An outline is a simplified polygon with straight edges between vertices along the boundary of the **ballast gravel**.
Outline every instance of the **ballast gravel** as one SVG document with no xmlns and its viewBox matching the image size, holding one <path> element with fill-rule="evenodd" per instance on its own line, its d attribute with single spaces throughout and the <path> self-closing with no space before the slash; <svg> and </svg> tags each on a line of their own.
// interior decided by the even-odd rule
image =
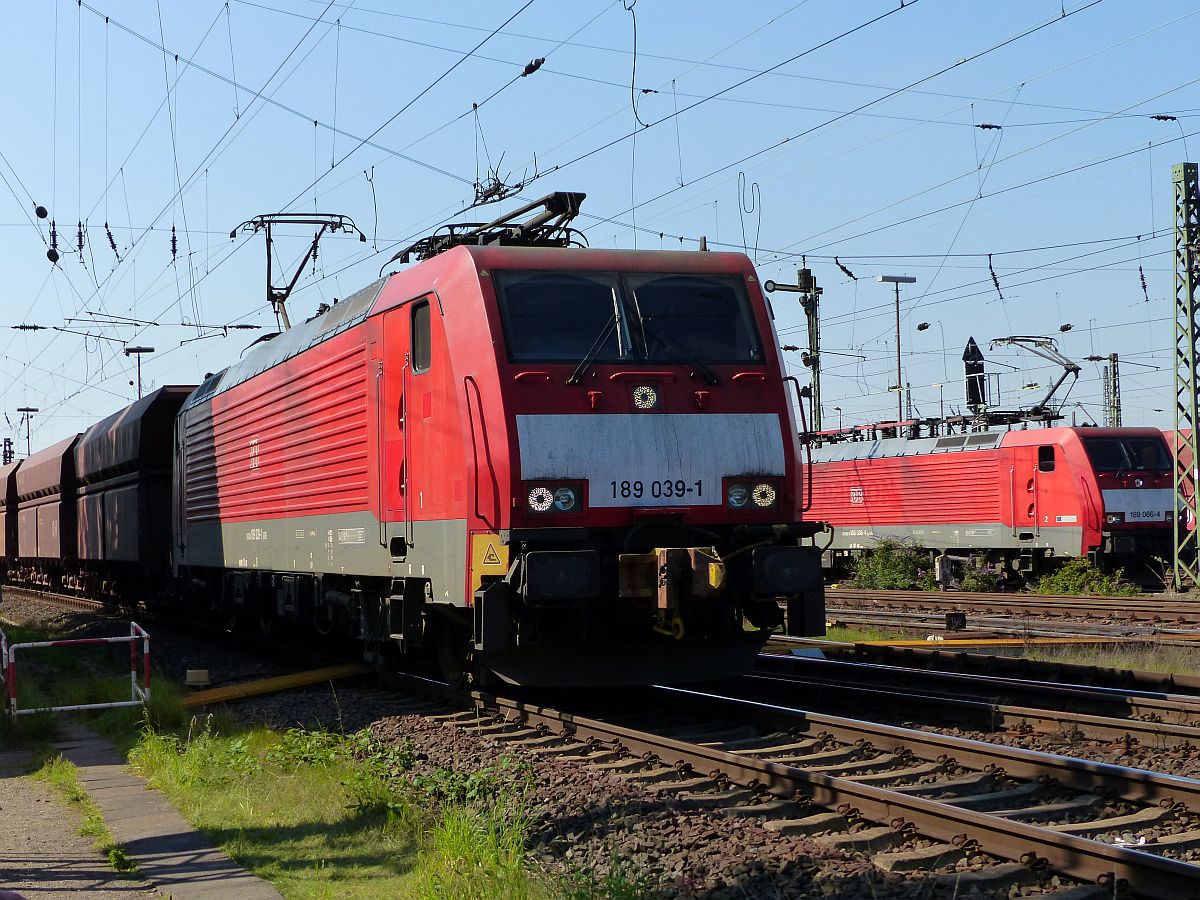
<svg viewBox="0 0 1200 900">
<path fill-rule="evenodd" d="M 244 723 L 283 728 L 300 726 L 351 732 L 367 726 L 381 739 L 412 747 L 419 758 L 415 774 L 431 774 L 442 768 L 472 773 L 514 760 L 525 764 L 531 856 L 553 879 L 590 881 L 604 896 L 607 887 L 639 885 L 652 896 L 726 898 L 834 897 L 867 900 L 966 898 L 982 900 L 1040 895 L 1060 888 L 1057 878 L 1040 884 L 983 888 L 923 873 L 885 873 L 873 866 L 868 854 L 832 849 L 811 838 L 791 838 L 766 829 L 757 817 L 730 817 L 713 808 L 686 804 L 658 785 L 644 785 L 577 762 L 529 752 L 519 745 L 419 715 L 398 713 L 418 708 L 421 701 L 355 684 L 326 685 L 243 701 L 223 708 Z M 179 680 L 186 668 L 209 668 L 215 683 L 231 683 L 290 670 L 286 664 L 232 647 L 215 645 L 210 639 L 155 627 L 155 664 Z M 0 615 L 19 621 L 37 622 L 78 637 L 114 633 L 115 621 L 81 613 L 66 613 L 43 600 L 17 595 L 0 597 Z M 957 864 L 964 877 L 989 863 L 981 856 Z"/>
</svg>

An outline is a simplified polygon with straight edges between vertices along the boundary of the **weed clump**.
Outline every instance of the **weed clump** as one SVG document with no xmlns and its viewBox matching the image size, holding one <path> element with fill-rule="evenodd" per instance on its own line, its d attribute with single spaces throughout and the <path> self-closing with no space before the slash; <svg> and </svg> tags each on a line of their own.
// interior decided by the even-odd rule
<svg viewBox="0 0 1200 900">
<path fill-rule="evenodd" d="M 938 586 L 934 574 L 932 561 L 927 551 L 910 541 L 893 538 L 880 538 L 873 547 L 856 560 L 853 574 L 848 583 L 851 587 L 868 590 L 936 590 Z"/>
<path fill-rule="evenodd" d="M 1045 595 L 1089 595 L 1112 596 L 1134 596 L 1139 593 L 1138 588 L 1125 582 L 1122 568 L 1112 573 L 1105 573 L 1082 556 L 1067 561 L 1053 572 L 1041 576 L 1033 587 L 1033 593 Z"/>
</svg>

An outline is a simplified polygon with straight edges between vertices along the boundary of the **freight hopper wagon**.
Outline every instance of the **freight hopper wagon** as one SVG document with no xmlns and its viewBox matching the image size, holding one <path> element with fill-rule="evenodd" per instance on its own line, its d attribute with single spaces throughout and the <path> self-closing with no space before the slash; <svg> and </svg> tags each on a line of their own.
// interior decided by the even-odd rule
<svg viewBox="0 0 1200 900">
<path fill-rule="evenodd" d="M 189 398 L 177 422 L 174 561 L 193 603 L 227 616 L 298 624 L 367 641 L 373 649 L 434 647 L 446 672 L 540 684 L 610 684 L 697 680 L 747 671 L 767 632 L 784 620 L 798 634 L 824 631 L 819 550 L 801 543 L 818 529 L 797 517 L 797 431 L 768 310 L 749 260 L 743 254 L 611 251 L 556 247 L 456 246 L 371 285 L 246 355 L 245 360 L 207 379 Z"/>
<path fill-rule="evenodd" d="M 1068 558 L 1084 556 L 1099 564 L 1131 567 L 1169 553 L 1175 504 L 1170 453 L 1161 432 L 1151 428 L 1063 428 L 984 432 L 915 439 L 900 438 L 829 443 L 813 450 L 813 516 L 828 520 L 835 530 L 825 564 L 841 570 L 850 557 L 884 538 L 905 539 L 953 562 L 970 559 L 1005 571 L 1014 578 L 1035 574 Z"/>
</svg>

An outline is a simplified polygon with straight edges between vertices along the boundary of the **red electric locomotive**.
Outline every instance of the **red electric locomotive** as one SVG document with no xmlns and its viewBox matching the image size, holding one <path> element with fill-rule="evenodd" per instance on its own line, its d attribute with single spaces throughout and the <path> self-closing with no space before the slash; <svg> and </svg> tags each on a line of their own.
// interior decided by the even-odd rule
<svg viewBox="0 0 1200 900">
<path fill-rule="evenodd" d="M 609 684 L 699 680 L 748 670 L 766 631 L 781 622 L 781 600 L 794 634 L 824 631 L 819 549 L 801 545 L 819 526 L 798 521 L 798 433 L 770 316 L 750 261 L 742 254 L 567 249 L 567 230 L 486 228 L 418 247 L 425 261 L 375 283 L 247 354 L 243 361 L 205 380 L 185 404 L 176 424 L 174 559 L 177 575 L 198 605 L 264 623 L 289 620 L 405 649 L 433 640 L 447 673 L 487 672 L 520 684 Z M 551 195 L 546 210 L 577 208 L 581 195 Z"/>
<path fill-rule="evenodd" d="M 834 525 L 834 536 L 826 562 L 835 564 L 884 537 L 902 538 L 952 559 L 970 558 L 1015 572 L 1034 573 L 1065 558 L 1085 556 L 1098 563 L 1125 565 L 1170 553 L 1172 518 L 1176 513 L 1171 456 L 1162 432 L 1152 428 L 1055 428 L 969 433 L 914 439 L 898 438 L 832 442 L 812 449 L 812 514 Z"/>
</svg>

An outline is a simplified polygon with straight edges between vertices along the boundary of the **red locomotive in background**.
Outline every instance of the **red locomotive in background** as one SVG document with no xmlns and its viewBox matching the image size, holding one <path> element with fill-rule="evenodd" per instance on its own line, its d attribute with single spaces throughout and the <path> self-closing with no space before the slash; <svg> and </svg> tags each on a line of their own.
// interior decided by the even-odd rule
<svg viewBox="0 0 1200 900">
<path fill-rule="evenodd" d="M 1152 428 L 1051 427 L 1022 430 L 973 432 L 914 439 L 894 438 L 837 441 L 812 448 L 812 515 L 835 527 L 826 562 L 836 566 L 883 537 L 903 538 L 953 560 L 972 559 L 1014 572 L 1037 573 L 1065 558 L 1085 556 L 1095 562 L 1127 565 L 1170 554 L 1173 519 L 1176 513 L 1172 455 L 1162 432 Z"/>
<path fill-rule="evenodd" d="M 799 520 L 797 427 L 769 312 L 750 261 L 742 254 L 574 249 L 566 226 L 583 195 L 555 194 L 530 226 L 477 226 L 410 247 L 424 262 L 379 280 L 303 324 L 284 331 L 183 397 L 164 388 L 80 437 L 41 452 L 18 467 L 3 512 L 23 521 L 31 505 L 53 495 L 62 545 L 26 544 L 24 530 L 4 549 L 17 581 L 74 586 L 96 583 L 126 598 L 180 597 L 196 611 L 270 627 L 286 622 L 359 638 L 374 651 L 434 644 L 447 673 L 488 672 L 522 684 L 607 684 L 697 680 L 746 671 L 764 640 L 765 630 L 782 624 L 781 600 L 794 634 L 824 631 L 819 549 L 802 545 L 820 526 Z M 88 558 L 88 535 L 116 533 L 125 544 L 135 522 L 166 509 L 159 460 L 164 450 L 173 456 L 170 527 L 141 528 L 137 573 L 126 560 Z M 90 447 L 93 471 L 82 478 L 66 461 Z M 173 402 L 175 429 L 149 426 Z M 95 457 L 101 432 L 117 443 L 106 458 Z M 23 471 L 39 471 L 38 491 L 22 491 Z"/>
</svg>

